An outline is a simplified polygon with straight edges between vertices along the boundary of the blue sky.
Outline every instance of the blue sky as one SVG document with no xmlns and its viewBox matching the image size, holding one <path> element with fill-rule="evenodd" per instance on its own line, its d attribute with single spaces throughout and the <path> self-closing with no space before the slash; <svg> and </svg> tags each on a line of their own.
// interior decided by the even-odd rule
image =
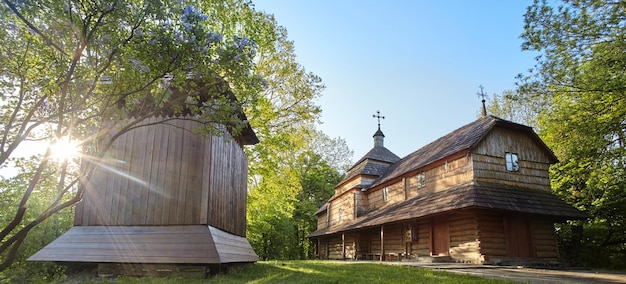
<svg viewBox="0 0 626 284">
<path fill-rule="evenodd" d="M 256 9 L 274 15 L 278 23 L 287 29 L 290 40 L 294 41 L 298 61 L 308 71 L 319 75 L 326 86 L 322 96 L 317 102 L 322 108 L 322 124 L 317 127 L 331 137 L 343 137 L 354 152 L 353 160 L 357 160 L 373 147 L 372 137 L 378 124 L 372 116 L 378 109 L 385 118 L 380 124 L 385 136 L 385 146 L 399 156 L 403 157 L 451 131 L 476 119 L 480 110 L 479 85 L 483 85 L 488 95 L 515 88 L 515 76 L 533 67 L 535 54 L 520 49 L 522 41 L 519 37 L 523 30 L 523 15 L 532 1 L 433 1 L 291 0 L 253 0 Z"/>
</svg>

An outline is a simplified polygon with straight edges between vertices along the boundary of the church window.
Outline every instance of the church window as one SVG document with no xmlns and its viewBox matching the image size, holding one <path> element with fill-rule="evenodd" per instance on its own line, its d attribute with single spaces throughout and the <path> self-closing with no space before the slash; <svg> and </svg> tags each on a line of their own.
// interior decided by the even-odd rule
<svg viewBox="0 0 626 284">
<path fill-rule="evenodd" d="M 506 167 L 507 171 L 515 171 L 515 172 L 519 171 L 519 166 L 518 155 L 515 153 L 511 153 L 507 152 L 505 153 Z"/>
<path fill-rule="evenodd" d="M 426 181 L 425 172 L 422 172 L 417 175 L 417 184 L 418 188 L 422 188 L 426 186 Z"/>
<path fill-rule="evenodd" d="M 382 191 L 383 199 L 384 202 L 387 202 L 389 199 L 389 195 L 388 188 L 386 187 L 384 187 Z"/>
<path fill-rule="evenodd" d="M 341 222 L 342 222 L 344 213 L 344 210 L 342 206 L 339 211 L 338 221 Z"/>
</svg>

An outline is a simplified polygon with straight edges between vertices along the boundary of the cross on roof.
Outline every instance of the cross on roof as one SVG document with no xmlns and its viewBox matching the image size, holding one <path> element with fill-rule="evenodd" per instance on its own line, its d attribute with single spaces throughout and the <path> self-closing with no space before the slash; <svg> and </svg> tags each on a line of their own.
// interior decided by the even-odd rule
<svg viewBox="0 0 626 284">
<path fill-rule="evenodd" d="M 385 117 L 384 116 L 380 116 L 380 111 L 377 110 L 376 113 L 378 114 L 374 115 L 371 115 L 375 118 L 377 118 L 378 122 L 378 129 L 380 129 L 380 119 L 385 119 Z"/>
<path fill-rule="evenodd" d="M 482 101 L 481 99 L 482 105 L 482 115 L 485 116 L 487 115 L 485 103 L 486 102 L 485 97 L 486 99 L 486 94 L 484 92 L 484 88 L 481 84 L 480 86 L 479 84 L 480 92 L 477 92 L 477 96 L 482 97 Z"/>
</svg>

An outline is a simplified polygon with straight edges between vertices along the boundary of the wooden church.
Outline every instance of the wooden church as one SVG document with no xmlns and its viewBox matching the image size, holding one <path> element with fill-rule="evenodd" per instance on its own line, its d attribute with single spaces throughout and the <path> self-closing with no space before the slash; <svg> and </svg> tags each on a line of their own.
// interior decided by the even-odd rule
<svg viewBox="0 0 626 284">
<path fill-rule="evenodd" d="M 382 260 L 452 261 L 482 264 L 556 262 L 559 258 L 554 223 L 572 219 L 580 219 L 588 217 L 552 194 L 550 185 L 549 168 L 558 159 L 531 128 L 492 116 L 485 115 L 479 119 L 451 132 L 403 158 L 397 156 L 384 147 L 384 135 L 379 126 L 374 135 L 374 147 L 347 171 L 346 177 L 335 188 L 335 194 L 317 211 L 318 229 L 308 236 L 317 241 L 318 257 L 325 259 L 369 259 Z"/>
<path fill-rule="evenodd" d="M 126 274 L 139 275 L 195 271 L 203 275 L 209 270 L 230 264 L 256 262 L 258 258 L 246 238 L 247 170 L 247 159 L 243 146 L 259 143 L 257 137 L 248 125 L 237 137 L 201 134 L 197 130 L 204 125 L 189 116 L 165 113 L 160 116 L 148 117 L 117 139 L 86 184 L 83 199 L 75 207 L 74 226 L 68 231 L 29 258 L 32 261 L 52 261 L 69 264 L 97 264 L 100 273 Z"/>
</svg>

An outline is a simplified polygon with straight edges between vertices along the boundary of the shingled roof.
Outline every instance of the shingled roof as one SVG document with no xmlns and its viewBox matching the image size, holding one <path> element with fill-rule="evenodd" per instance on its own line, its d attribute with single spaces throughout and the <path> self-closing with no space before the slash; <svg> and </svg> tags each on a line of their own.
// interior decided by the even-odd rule
<svg viewBox="0 0 626 284">
<path fill-rule="evenodd" d="M 367 175 L 379 177 L 387 172 L 387 168 L 392 164 L 400 160 L 400 158 L 392 152 L 383 146 L 375 144 L 375 146 L 352 166 L 347 172 L 345 178 L 338 184 L 340 185 L 358 175 Z M 375 138 L 378 136 L 385 136 L 379 128 L 373 136 Z"/>
<path fill-rule="evenodd" d="M 311 233 L 308 237 L 313 237 L 378 226 L 384 224 L 419 218 L 452 210 L 478 208 L 535 214 L 544 216 L 561 221 L 568 219 L 583 219 L 589 216 L 569 205 L 550 192 L 517 187 L 489 184 L 468 183 L 460 186 L 437 192 L 421 194 L 405 201 L 380 208 L 352 221 L 321 229 Z"/>
<path fill-rule="evenodd" d="M 475 147 L 493 128 L 497 126 L 524 131 L 531 137 L 550 158 L 552 163 L 559 161 L 553 153 L 530 127 L 498 118 L 490 115 L 483 117 L 457 129 L 410 154 L 388 168 L 385 174 L 373 183 L 370 188 L 377 186 L 400 176 L 404 174 L 418 169 L 454 154 Z"/>
</svg>

